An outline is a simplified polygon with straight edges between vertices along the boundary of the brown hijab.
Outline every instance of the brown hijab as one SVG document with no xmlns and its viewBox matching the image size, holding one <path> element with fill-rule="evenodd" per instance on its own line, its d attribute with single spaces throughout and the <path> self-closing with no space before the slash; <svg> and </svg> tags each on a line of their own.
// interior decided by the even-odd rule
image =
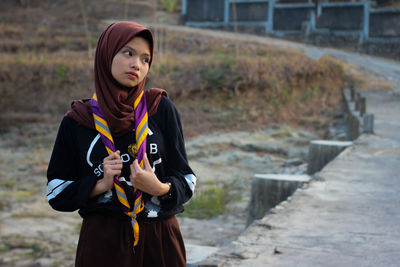
<svg viewBox="0 0 400 267">
<path fill-rule="evenodd" d="M 105 117 L 110 129 L 111 133 L 116 136 L 121 136 L 134 128 L 134 101 L 140 94 L 144 88 L 146 78 L 135 87 L 129 88 L 120 85 L 113 77 L 111 73 L 112 60 L 119 50 L 134 37 L 139 36 L 148 41 L 151 55 L 149 66 L 150 67 L 152 62 L 154 45 L 153 38 L 151 31 L 141 25 L 131 22 L 124 21 L 111 24 L 102 34 L 99 39 L 96 50 L 94 64 L 94 78 L 95 90 L 99 105 Z M 90 103 L 90 99 L 86 99 L 73 102 L 66 116 L 72 118 L 84 126 L 95 129 Z M 152 88 L 154 89 L 145 90 L 149 116 L 155 115 L 162 96 L 167 94 L 165 90 Z"/>
</svg>

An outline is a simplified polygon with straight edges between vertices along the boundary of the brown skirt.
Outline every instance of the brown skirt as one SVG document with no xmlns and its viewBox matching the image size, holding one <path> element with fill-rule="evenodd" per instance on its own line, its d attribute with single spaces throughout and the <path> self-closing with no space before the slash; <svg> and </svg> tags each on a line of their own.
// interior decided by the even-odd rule
<svg viewBox="0 0 400 267">
<path fill-rule="evenodd" d="M 143 222 L 140 223 L 139 243 L 135 248 L 135 254 L 133 251 L 133 231 L 130 221 L 104 215 L 95 214 L 87 217 L 83 220 L 77 251 L 75 266 L 80 267 L 105 266 L 109 267 L 114 266 L 125 267 L 123 266 L 136 267 L 177 267 L 186 266 L 186 257 L 183 239 L 180 231 L 178 222 L 175 216 L 169 217 L 159 221 Z"/>
</svg>

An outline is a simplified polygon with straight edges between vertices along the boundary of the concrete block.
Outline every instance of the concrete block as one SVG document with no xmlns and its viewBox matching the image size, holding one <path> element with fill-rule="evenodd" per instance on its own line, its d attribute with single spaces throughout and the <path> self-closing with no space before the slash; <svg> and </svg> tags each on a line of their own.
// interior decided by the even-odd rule
<svg viewBox="0 0 400 267">
<path fill-rule="evenodd" d="M 350 101 L 354 101 L 355 99 L 355 91 L 354 86 L 351 86 L 350 91 Z"/>
<path fill-rule="evenodd" d="M 359 108 L 360 116 L 362 117 L 366 112 L 366 97 L 360 97 L 358 101 L 359 101 Z"/>
<path fill-rule="evenodd" d="M 253 178 L 252 185 L 251 197 L 248 210 L 247 226 L 251 224 L 255 220 L 263 218 L 267 211 L 274 207 L 281 202 L 285 200 L 294 193 L 295 190 L 305 182 L 310 181 L 310 176 L 306 175 L 297 175 L 275 174 L 255 174 Z"/>
<path fill-rule="evenodd" d="M 360 133 L 360 121 L 356 112 L 351 112 L 348 116 L 347 120 L 348 126 L 348 139 L 353 140 L 357 139 L 359 137 Z"/>
<path fill-rule="evenodd" d="M 325 165 L 336 157 L 339 153 L 352 144 L 352 142 L 346 141 L 341 141 L 319 140 L 315 140 L 310 142 L 309 149 L 308 158 L 309 156 L 308 162 L 308 166 L 307 173 L 311 175 L 321 170 Z"/>
<path fill-rule="evenodd" d="M 363 132 L 366 133 L 373 133 L 374 131 L 374 114 L 364 114 L 363 117 Z"/>
</svg>

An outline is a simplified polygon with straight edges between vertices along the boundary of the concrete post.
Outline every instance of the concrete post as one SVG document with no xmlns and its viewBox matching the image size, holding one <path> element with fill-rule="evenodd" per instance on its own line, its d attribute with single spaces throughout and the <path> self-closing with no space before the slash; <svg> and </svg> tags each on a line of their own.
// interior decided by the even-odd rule
<svg viewBox="0 0 400 267">
<path fill-rule="evenodd" d="M 251 199 L 249 205 L 248 211 L 247 226 L 248 226 L 255 220 L 263 218 L 267 211 L 274 207 L 281 202 L 285 200 L 294 193 L 295 190 L 304 183 L 310 181 L 310 177 L 307 175 L 295 175 L 273 174 L 256 174 L 253 178 L 252 185 Z"/>
<path fill-rule="evenodd" d="M 359 101 L 359 107 L 360 117 L 362 117 L 366 112 L 366 97 L 360 97 L 358 101 Z"/>
<path fill-rule="evenodd" d="M 306 35 L 308 35 L 313 32 L 315 31 L 316 27 L 316 17 L 315 10 L 311 10 L 310 13 L 310 32 Z"/>
<path fill-rule="evenodd" d="M 187 0 L 182 0 L 182 4 L 181 15 L 184 16 L 187 14 Z"/>
<path fill-rule="evenodd" d="M 355 104 L 355 111 L 359 111 L 360 109 L 360 101 L 361 95 L 360 93 L 356 93 Z"/>
<path fill-rule="evenodd" d="M 354 101 L 355 99 L 355 90 L 353 84 L 350 89 L 350 93 L 351 99 L 350 101 Z"/>
<path fill-rule="evenodd" d="M 363 31 L 363 35 L 361 39 L 360 37 L 360 42 L 361 44 L 369 39 L 369 30 L 370 24 L 369 26 L 370 18 L 369 2 L 365 2 L 364 5 L 364 20 Z"/>
<path fill-rule="evenodd" d="M 268 7 L 268 24 L 267 33 L 272 34 L 273 34 L 274 30 L 274 10 L 275 0 L 269 0 Z"/>
<path fill-rule="evenodd" d="M 230 4 L 230 0 L 225 0 L 224 3 L 224 25 L 227 26 L 229 25 L 229 14 Z"/>
<path fill-rule="evenodd" d="M 358 138 L 360 134 L 360 130 L 359 132 L 360 126 L 360 122 L 358 118 L 358 114 L 355 112 L 351 111 L 351 112 L 348 117 L 348 126 L 349 130 L 348 137 L 349 140 L 354 140 Z"/>
<path fill-rule="evenodd" d="M 307 173 L 311 175 L 321 170 L 325 165 L 336 157 L 339 153 L 352 144 L 352 142 L 344 141 L 339 141 L 319 140 L 315 140 L 310 142 L 309 148 L 308 159 L 308 166 Z"/>
<path fill-rule="evenodd" d="M 317 7 L 317 18 L 319 18 L 321 16 L 322 12 L 322 3 L 319 3 Z"/>
<path fill-rule="evenodd" d="M 363 132 L 366 133 L 373 133 L 374 131 L 374 114 L 364 114 L 363 117 Z"/>
</svg>

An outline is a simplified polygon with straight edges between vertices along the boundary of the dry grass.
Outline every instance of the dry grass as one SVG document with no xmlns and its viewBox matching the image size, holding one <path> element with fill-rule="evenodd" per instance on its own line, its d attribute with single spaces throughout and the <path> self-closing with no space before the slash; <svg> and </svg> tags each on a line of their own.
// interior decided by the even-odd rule
<svg viewBox="0 0 400 267">
<path fill-rule="evenodd" d="M 184 118 L 188 123 L 189 131 L 199 133 L 215 128 L 224 129 L 247 127 L 255 128 L 260 124 L 279 122 L 296 122 L 300 115 L 313 116 L 327 115 L 330 109 L 336 107 L 340 98 L 340 88 L 346 85 L 346 77 L 340 64 L 329 58 L 323 58 L 315 62 L 301 54 L 287 53 L 271 54 L 255 56 L 250 53 L 244 53 L 240 56 L 212 51 L 199 55 L 189 55 L 172 51 L 156 61 L 150 75 L 151 86 L 165 88 L 169 91 L 171 97 L 185 113 Z M 92 79 L 93 71 L 92 62 L 86 57 L 84 52 L 73 52 L 64 50 L 53 53 L 26 53 L 0 54 L 0 109 L 5 112 L 46 113 L 62 114 L 66 111 L 72 99 L 89 98 L 92 92 Z M 198 114 L 203 123 L 190 125 Z M 208 123 L 210 127 L 203 127 Z"/>
<path fill-rule="evenodd" d="M 207 132 L 214 129 L 255 128 L 277 122 L 298 123 L 301 116 L 313 117 L 317 120 L 329 114 L 332 108 L 337 108 L 340 98 L 340 88 L 346 85 L 349 79 L 338 62 L 326 56 L 315 62 L 300 53 L 257 46 L 243 46 L 238 57 L 229 41 L 219 42 L 199 42 L 199 46 L 192 45 L 191 51 L 176 51 L 170 49 L 155 61 L 150 74 L 150 86 L 168 89 L 171 97 L 185 114 L 183 118 L 189 135 Z M 93 72 L 92 61 L 88 59 L 85 52 L 74 52 L 67 50 L 59 50 L 55 52 L 34 52 L 4 53 L 0 54 L 0 110 L 4 112 L 13 112 L 63 114 L 67 109 L 72 99 L 89 98 L 92 93 L 92 80 Z M 173 42 L 165 44 L 171 48 L 176 42 L 176 38 Z M 188 36 L 194 43 L 198 41 L 192 36 Z"/>
<path fill-rule="evenodd" d="M 166 88 L 182 112 L 186 133 L 191 136 L 213 130 L 252 129 L 265 127 L 272 123 L 283 122 L 322 129 L 326 126 L 329 115 L 334 108 L 340 108 L 340 88 L 356 83 L 355 79 L 345 71 L 341 63 L 331 58 L 325 57 L 315 62 L 298 52 L 265 46 L 256 43 L 237 41 L 201 36 L 190 33 L 178 33 L 171 31 L 154 29 L 155 35 L 162 37 L 156 48 L 157 55 L 150 74 L 149 87 Z M 67 13 L 57 17 L 55 13 L 47 14 L 40 8 L 33 5 L 24 9 L 17 9 L 13 18 L 0 12 L 0 36 L 6 37 L 0 46 L 0 111 L 4 114 L 29 114 L 52 114 L 58 116 L 66 111 L 72 99 L 90 98 L 93 88 L 93 62 L 87 57 L 85 30 L 76 22 L 81 22 L 80 14 L 75 19 Z M 91 36 L 97 36 L 91 41 L 95 44 L 103 26 L 94 17 L 101 17 L 95 7 L 88 5 L 88 13 L 97 15 L 90 19 Z M 38 26 L 14 24 L 24 14 L 33 14 L 30 21 L 37 21 L 39 16 L 44 16 L 46 21 Z M 53 8 L 50 2 L 44 2 L 49 8 Z M 106 4 L 121 2 L 109 0 Z M 54 12 L 62 7 L 55 5 Z"/>
<path fill-rule="evenodd" d="M 168 53 L 164 53 L 162 57 L 156 60 L 150 79 L 155 86 L 169 89 L 171 96 L 183 110 L 184 121 L 189 123 L 185 130 L 188 135 L 194 135 L 212 130 L 253 129 L 265 127 L 272 123 L 283 122 L 322 129 L 327 126 L 326 121 L 334 108 L 340 108 L 340 88 L 346 86 L 353 79 L 345 73 L 341 64 L 336 60 L 328 57 L 324 57 L 317 61 L 309 59 L 302 53 L 244 42 L 239 44 L 239 53 L 236 53 L 235 45 L 232 41 L 189 34 L 185 35 L 176 35 L 172 32 L 168 32 L 165 46 Z"/>
<path fill-rule="evenodd" d="M 64 112 L 72 99 L 76 98 L 87 97 L 92 86 L 92 64 L 83 53 L 76 53 L 69 51 L 62 51 L 55 53 L 28 53 L 6 54 L 0 54 L 0 103 L 2 111 L 15 112 L 24 112 L 43 113 Z"/>
<path fill-rule="evenodd" d="M 350 77 L 348 83 L 350 86 L 354 86 L 358 90 L 369 90 L 378 89 L 389 90 L 393 88 L 393 84 L 391 84 L 383 77 L 368 71 L 358 66 L 343 62 L 339 62 L 343 67 L 345 73 Z"/>
</svg>

